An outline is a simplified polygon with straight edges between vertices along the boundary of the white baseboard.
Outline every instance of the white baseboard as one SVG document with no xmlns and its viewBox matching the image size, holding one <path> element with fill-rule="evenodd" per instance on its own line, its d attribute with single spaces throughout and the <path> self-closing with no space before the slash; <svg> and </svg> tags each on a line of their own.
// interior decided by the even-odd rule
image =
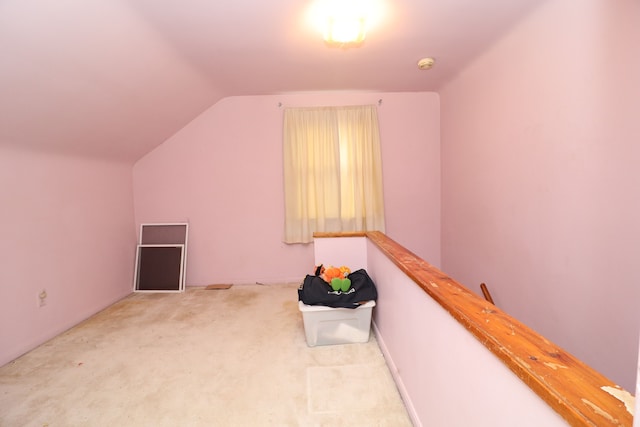
<svg viewBox="0 0 640 427">
<path fill-rule="evenodd" d="M 394 362 L 381 334 L 376 324 L 372 321 L 373 330 L 380 348 L 401 396 L 412 422 L 415 427 L 422 427 L 422 424 L 416 412 L 409 394 L 405 387 L 397 367 Z"/>
</svg>

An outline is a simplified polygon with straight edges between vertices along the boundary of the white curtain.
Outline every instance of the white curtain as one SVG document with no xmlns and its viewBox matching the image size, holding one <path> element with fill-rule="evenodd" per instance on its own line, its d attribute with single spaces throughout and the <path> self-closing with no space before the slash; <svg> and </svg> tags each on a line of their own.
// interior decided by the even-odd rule
<svg viewBox="0 0 640 427">
<path fill-rule="evenodd" d="M 334 232 L 384 230 L 384 216 L 380 143 L 376 106 L 349 106 L 345 107 L 294 108 L 285 109 L 284 118 L 285 243 L 311 243 L 314 231 Z"/>
</svg>

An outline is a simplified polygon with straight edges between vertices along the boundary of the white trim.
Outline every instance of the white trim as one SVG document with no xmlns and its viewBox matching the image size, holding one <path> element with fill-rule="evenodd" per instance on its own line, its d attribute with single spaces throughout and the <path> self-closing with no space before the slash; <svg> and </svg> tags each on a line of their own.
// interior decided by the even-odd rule
<svg viewBox="0 0 640 427">
<path fill-rule="evenodd" d="M 422 427 L 422 423 L 418 416 L 410 396 L 403 382 L 398 369 L 394 362 L 375 321 L 372 320 L 372 329 L 387 365 L 402 399 L 414 427 Z"/>
</svg>

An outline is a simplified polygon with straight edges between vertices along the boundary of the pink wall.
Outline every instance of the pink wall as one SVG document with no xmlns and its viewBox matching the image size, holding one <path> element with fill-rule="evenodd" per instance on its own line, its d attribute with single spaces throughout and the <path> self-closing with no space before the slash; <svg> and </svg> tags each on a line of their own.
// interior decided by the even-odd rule
<svg viewBox="0 0 640 427">
<path fill-rule="evenodd" d="M 472 289 L 486 281 L 497 305 L 546 336 L 627 389 L 634 392 L 638 343 L 640 280 L 638 243 L 640 239 L 640 49 L 640 3 L 634 0 L 606 1 L 547 1 L 441 90 L 443 195 L 442 269 Z"/>
<path fill-rule="evenodd" d="M 475 427 L 506 426 L 560 426 L 567 426 L 567 422 L 546 403 L 468 330 L 437 302 L 426 294 L 422 289 L 371 242 L 366 242 L 368 271 L 376 284 L 378 295 L 377 305 L 373 310 L 374 324 L 377 339 L 415 427 L 428 426 L 471 426 Z"/>
<path fill-rule="evenodd" d="M 0 147 L 0 256 L 2 268 L 0 272 L 0 365 L 4 364 L 81 321 L 131 292 L 135 241 L 132 198 L 131 165 L 83 158 L 9 149 Z M 39 307 L 37 294 L 45 288 L 48 295 L 45 307 Z"/>
<path fill-rule="evenodd" d="M 190 225 L 187 273 L 187 286 L 194 286 L 225 282 L 240 283 L 288 281 L 298 281 L 314 267 L 312 245 L 285 245 L 282 241 L 284 208 L 282 174 L 282 112 L 284 107 L 322 105 L 374 104 L 383 99 L 379 111 L 382 145 L 387 234 L 437 266 L 440 261 L 440 243 L 439 100 L 436 93 L 314 93 L 294 95 L 233 97 L 219 101 L 162 145 L 134 165 L 135 223 L 188 221 Z"/>
<path fill-rule="evenodd" d="M 507 425 L 528 426 L 567 426 L 566 422 L 499 359 L 397 266 L 373 243 L 364 237 L 314 238 L 314 250 L 316 262 L 344 263 L 355 268 L 365 268 L 376 284 L 378 299 L 373 312 L 373 327 L 377 339 L 414 426 L 498 426 Z M 407 325 L 428 325 L 428 327 L 407 327 Z"/>
</svg>

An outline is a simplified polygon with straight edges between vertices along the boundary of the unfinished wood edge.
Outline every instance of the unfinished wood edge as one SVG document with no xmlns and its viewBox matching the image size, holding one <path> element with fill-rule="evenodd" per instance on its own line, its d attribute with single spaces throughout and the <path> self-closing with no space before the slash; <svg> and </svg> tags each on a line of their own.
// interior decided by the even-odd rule
<svg viewBox="0 0 640 427">
<path fill-rule="evenodd" d="M 364 237 L 366 236 L 366 232 L 314 232 L 313 235 L 314 238 L 325 238 L 346 237 Z"/>
<path fill-rule="evenodd" d="M 234 285 L 230 284 L 210 284 L 212 285 L 208 285 L 203 289 L 208 290 L 224 290 L 229 289 Z"/>
</svg>

